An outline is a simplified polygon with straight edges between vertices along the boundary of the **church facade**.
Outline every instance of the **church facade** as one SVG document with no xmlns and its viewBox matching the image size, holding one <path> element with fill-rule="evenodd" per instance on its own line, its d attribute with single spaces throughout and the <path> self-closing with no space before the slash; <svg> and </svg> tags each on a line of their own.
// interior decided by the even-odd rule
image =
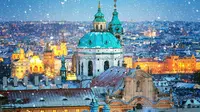
<svg viewBox="0 0 200 112">
<path fill-rule="evenodd" d="M 105 21 L 104 15 L 101 11 L 100 1 L 99 3 L 98 10 L 99 11 L 95 14 L 95 18 L 93 22 L 93 30 L 81 38 L 78 45 L 77 49 L 76 58 L 76 68 L 77 74 L 79 79 L 91 79 L 98 76 L 100 74 L 105 71 L 112 66 L 120 66 L 122 65 L 123 57 L 123 52 L 120 40 L 117 39 L 114 34 L 111 33 L 106 27 L 106 19 Z"/>
</svg>

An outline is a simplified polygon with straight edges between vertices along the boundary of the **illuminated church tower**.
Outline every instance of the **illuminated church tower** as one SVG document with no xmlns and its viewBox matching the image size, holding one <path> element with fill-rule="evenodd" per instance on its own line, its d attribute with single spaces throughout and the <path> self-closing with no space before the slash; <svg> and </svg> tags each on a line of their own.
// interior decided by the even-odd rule
<svg viewBox="0 0 200 112">
<path fill-rule="evenodd" d="M 66 32 L 62 31 L 61 32 L 62 39 L 60 44 L 61 50 L 61 54 L 65 56 L 69 55 L 68 54 L 67 49 L 67 44 L 64 38 L 65 37 L 65 33 Z"/>
<path fill-rule="evenodd" d="M 54 78 L 54 62 L 55 64 L 54 54 L 52 50 L 50 50 L 50 47 L 48 42 L 46 45 L 46 48 L 44 52 L 43 59 L 44 67 L 45 71 L 45 75 L 49 77 L 50 78 Z"/>
<path fill-rule="evenodd" d="M 121 66 L 123 58 L 122 47 L 119 40 L 112 34 L 110 32 L 106 31 L 106 21 L 104 17 L 104 15 L 101 11 L 101 8 L 100 1 L 98 5 L 98 10 L 95 16 L 93 23 L 93 30 L 90 32 L 86 34 L 80 39 L 77 47 L 76 58 L 76 68 L 77 74 L 79 79 L 91 79 L 97 76 L 109 68 L 113 66 Z"/>
<path fill-rule="evenodd" d="M 67 44 L 64 38 L 65 36 L 65 32 L 66 31 L 62 30 L 59 35 L 62 37 L 61 41 L 58 43 L 61 45 L 53 45 L 51 46 L 51 50 L 53 50 L 55 56 L 59 56 L 59 57 L 63 56 L 67 56 L 68 54 L 67 48 Z"/>
<path fill-rule="evenodd" d="M 122 36 L 123 34 L 123 28 L 121 23 L 118 17 L 118 14 L 116 6 L 116 1 L 118 0 L 113 0 L 115 1 L 114 8 L 113 16 L 111 22 L 109 24 L 108 28 L 109 32 L 111 32 L 114 36 L 115 34 L 115 37 L 119 39 L 121 42 L 122 40 L 121 34 Z"/>
</svg>

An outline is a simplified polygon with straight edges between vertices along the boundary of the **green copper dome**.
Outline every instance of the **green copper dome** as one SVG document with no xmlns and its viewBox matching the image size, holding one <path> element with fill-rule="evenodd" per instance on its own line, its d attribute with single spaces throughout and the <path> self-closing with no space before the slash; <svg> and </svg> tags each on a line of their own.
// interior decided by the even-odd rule
<svg viewBox="0 0 200 112">
<path fill-rule="evenodd" d="M 120 42 L 114 35 L 109 32 L 91 32 L 89 33 L 88 33 L 80 39 L 78 46 L 78 48 L 121 48 Z"/>
<path fill-rule="evenodd" d="M 121 34 L 119 35 L 123 34 L 123 30 L 122 25 L 118 17 L 118 14 L 117 9 L 114 9 L 113 16 L 111 22 L 110 21 L 108 29 L 112 34 L 116 35 L 117 34 Z"/>
<path fill-rule="evenodd" d="M 98 11 L 95 15 L 95 18 L 93 22 L 106 22 L 105 17 L 104 19 L 104 15 L 101 11 L 101 8 L 100 3 L 99 1 Z"/>
<path fill-rule="evenodd" d="M 113 13 L 113 16 L 111 21 L 110 24 L 115 25 L 121 25 L 121 23 L 118 17 L 118 13 L 116 9 L 115 9 Z"/>
</svg>

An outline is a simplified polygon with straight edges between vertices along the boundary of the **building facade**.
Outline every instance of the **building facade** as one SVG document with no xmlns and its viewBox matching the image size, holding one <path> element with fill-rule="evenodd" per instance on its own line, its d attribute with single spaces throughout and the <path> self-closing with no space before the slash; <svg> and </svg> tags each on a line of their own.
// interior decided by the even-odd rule
<svg viewBox="0 0 200 112">
<path fill-rule="evenodd" d="M 55 77 L 54 74 L 55 70 L 54 70 L 55 56 L 52 50 L 50 50 L 49 46 L 50 48 L 49 44 L 47 44 L 46 49 L 44 52 L 43 57 L 43 61 L 44 65 L 45 75 L 49 77 L 50 78 L 54 78 Z"/>
<path fill-rule="evenodd" d="M 30 63 L 30 74 L 43 74 L 44 72 L 44 65 L 42 61 L 39 56 L 35 55 L 31 58 Z"/>
<path fill-rule="evenodd" d="M 81 78 L 91 79 L 97 76 L 101 73 L 108 69 L 109 67 L 114 66 L 121 66 L 122 64 L 123 59 L 122 46 L 120 45 L 120 41 L 112 34 L 111 33 L 106 31 L 106 22 L 104 18 L 104 14 L 101 11 L 101 7 L 99 2 L 98 8 L 98 12 L 95 14 L 95 18 L 93 22 L 93 30 L 81 38 L 78 45 L 77 49 L 76 58 L 76 68 L 77 74 L 81 80 Z"/>
<path fill-rule="evenodd" d="M 138 59 L 137 61 L 133 62 L 133 68 L 137 68 L 135 67 L 140 66 L 141 69 L 149 73 L 154 74 L 158 74 L 173 73 L 171 74 L 180 73 L 193 73 L 197 71 L 198 70 L 200 70 L 200 66 L 199 62 L 197 62 L 195 57 L 194 56 L 188 57 L 171 56 L 167 57 L 164 61 L 157 61 L 153 59 Z"/>
</svg>

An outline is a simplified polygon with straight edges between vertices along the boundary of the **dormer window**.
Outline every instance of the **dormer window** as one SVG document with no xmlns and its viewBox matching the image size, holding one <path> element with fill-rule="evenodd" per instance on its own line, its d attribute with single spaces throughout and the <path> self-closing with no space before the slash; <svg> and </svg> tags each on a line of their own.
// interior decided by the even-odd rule
<svg viewBox="0 0 200 112">
<path fill-rule="evenodd" d="M 44 98 L 40 98 L 40 101 L 43 102 L 45 101 Z"/>
<path fill-rule="evenodd" d="M 92 100 L 90 98 L 86 98 L 83 100 Z"/>
<path fill-rule="evenodd" d="M 15 101 L 16 104 L 22 104 L 23 102 L 23 100 L 19 98 L 18 97 Z"/>
<path fill-rule="evenodd" d="M 63 101 L 67 101 L 69 100 L 65 97 L 61 100 Z"/>
</svg>

